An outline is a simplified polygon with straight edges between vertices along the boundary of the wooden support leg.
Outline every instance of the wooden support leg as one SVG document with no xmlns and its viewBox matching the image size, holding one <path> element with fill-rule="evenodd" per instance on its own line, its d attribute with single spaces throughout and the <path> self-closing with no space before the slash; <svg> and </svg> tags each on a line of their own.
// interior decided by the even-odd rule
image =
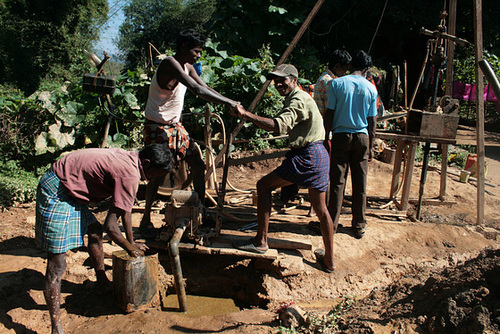
<svg viewBox="0 0 500 334">
<path fill-rule="evenodd" d="M 403 188 L 401 197 L 401 201 L 399 204 L 399 209 L 403 211 L 407 211 L 409 197 L 410 193 L 411 182 L 416 153 L 417 143 L 413 142 L 408 142 L 408 150 L 406 154 L 405 172 L 404 173 Z"/>
<path fill-rule="evenodd" d="M 403 156 L 403 152 L 405 147 L 408 143 L 404 141 L 397 141 L 396 153 L 395 154 L 393 170 L 391 185 L 389 197 L 390 200 L 394 199 L 397 195 L 397 191 L 399 187 L 401 174 L 401 168 Z"/>
</svg>

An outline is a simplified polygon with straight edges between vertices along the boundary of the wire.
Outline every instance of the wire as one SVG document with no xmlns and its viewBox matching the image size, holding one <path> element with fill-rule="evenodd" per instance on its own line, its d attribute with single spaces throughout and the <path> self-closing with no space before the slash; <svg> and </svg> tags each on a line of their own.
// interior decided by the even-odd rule
<svg viewBox="0 0 500 334">
<path fill-rule="evenodd" d="M 386 0 L 381 14 L 380 18 L 378 22 L 377 27 L 372 38 L 368 51 L 368 54 L 370 54 L 374 41 L 375 38 L 377 34 L 382 20 L 385 12 L 388 1 L 389 0 Z"/>
</svg>

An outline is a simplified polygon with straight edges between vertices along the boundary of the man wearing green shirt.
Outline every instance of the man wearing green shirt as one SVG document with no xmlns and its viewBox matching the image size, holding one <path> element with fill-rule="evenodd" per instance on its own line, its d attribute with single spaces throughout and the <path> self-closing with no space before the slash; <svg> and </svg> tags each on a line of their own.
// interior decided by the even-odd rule
<svg viewBox="0 0 500 334">
<path fill-rule="evenodd" d="M 240 105 L 231 108 L 233 115 L 250 121 L 262 129 L 282 134 L 288 134 L 291 149 L 281 166 L 258 181 L 257 186 L 258 203 L 257 208 L 258 229 L 256 237 L 243 243 L 234 244 L 239 249 L 259 253 L 264 253 L 269 249 L 267 238 L 272 202 L 271 192 L 280 187 L 284 187 L 294 184 L 308 188 L 311 202 L 319 219 L 325 250 L 319 249 L 315 251 L 316 258 L 326 272 L 334 271 L 333 250 L 333 223 L 326 206 L 326 190 L 328 186 L 329 162 L 329 157 L 323 143 L 325 132 L 323 125 L 323 119 L 314 101 L 310 95 L 300 89 L 298 85 L 298 70 L 291 64 L 282 64 L 267 76 L 268 80 L 273 80 L 276 88 L 280 95 L 284 97 L 284 106 L 280 114 L 274 118 L 261 117 L 246 110 Z"/>
</svg>

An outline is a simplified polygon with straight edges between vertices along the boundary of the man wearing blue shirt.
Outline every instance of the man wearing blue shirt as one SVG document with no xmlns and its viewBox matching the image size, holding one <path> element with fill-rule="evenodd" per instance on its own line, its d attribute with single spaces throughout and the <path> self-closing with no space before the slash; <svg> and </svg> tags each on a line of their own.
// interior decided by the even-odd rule
<svg viewBox="0 0 500 334">
<path fill-rule="evenodd" d="M 331 81 L 328 91 L 327 110 L 325 114 L 325 120 L 326 140 L 332 132 L 331 151 L 329 211 L 334 223 L 334 229 L 337 227 L 342 206 L 346 181 L 349 168 L 351 172 L 352 190 L 352 226 L 355 237 L 359 239 L 363 237 L 366 229 L 366 188 L 368 169 L 368 162 L 372 157 L 372 147 L 376 129 L 377 101 L 378 94 L 375 86 L 365 79 L 365 75 L 372 63 L 371 57 L 365 51 L 359 51 L 353 59 L 351 65 L 351 74 Z"/>
</svg>

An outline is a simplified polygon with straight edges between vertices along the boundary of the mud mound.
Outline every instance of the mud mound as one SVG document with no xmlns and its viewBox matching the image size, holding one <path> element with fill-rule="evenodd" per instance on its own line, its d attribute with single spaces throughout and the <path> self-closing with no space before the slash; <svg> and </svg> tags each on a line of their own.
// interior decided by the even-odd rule
<svg viewBox="0 0 500 334">
<path fill-rule="evenodd" d="M 355 307 L 348 311 L 343 317 L 342 326 L 344 333 L 376 333 L 378 326 L 388 326 L 405 331 L 413 329 L 418 332 L 439 333 L 498 333 L 500 328 L 500 250 L 488 250 L 483 252 L 477 257 L 455 267 L 450 267 L 439 273 L 433 274 L 424 282 L 418 282 L 423 273 L 400 280 L 382 290 L 375 290 L 366 298 L 357 303 Z"/>
</svg>

